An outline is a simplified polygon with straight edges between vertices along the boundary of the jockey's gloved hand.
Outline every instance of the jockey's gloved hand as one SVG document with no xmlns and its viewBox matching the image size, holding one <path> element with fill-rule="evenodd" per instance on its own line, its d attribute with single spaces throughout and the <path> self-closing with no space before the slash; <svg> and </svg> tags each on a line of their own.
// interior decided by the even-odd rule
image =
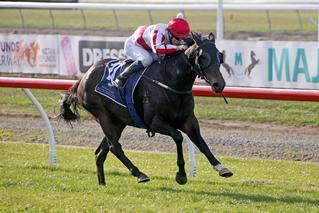
<svg viewBox="0 0 319 213">
<path fill-rule="evenodd" d="M 180 45 L 187 45 L 187 42 L 182 39 L 180 39 L 179 44 Z"/>
<path fill-rule="evenodd" d="M 185 50 L 189 47 L 186 45 L 180 45 L 176 47 L 177 52 L 178 51 Z"/>
</svg>

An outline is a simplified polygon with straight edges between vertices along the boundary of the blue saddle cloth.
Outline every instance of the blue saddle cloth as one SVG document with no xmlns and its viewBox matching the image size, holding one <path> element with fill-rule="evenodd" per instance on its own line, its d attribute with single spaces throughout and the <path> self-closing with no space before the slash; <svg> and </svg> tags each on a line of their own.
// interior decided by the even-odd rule
<svg viewBox="0 0 319 213">
<path fill-rule="evenodd" d="M 130 60 L 122 60 L 114 59 L 108 62 L 107 61 L 105 68 L 103 76 L 101 80 L 95 88 L 96 92 L 108 98 L 114 102 L 122 106 L 123 107 L 127 108 L 133 121 L 135 122 L 137 126 L 141 128 L 145 128 L 145 125 L 137 113 L 135 108 L 134 103 L 133 95 L 136 87 L 140 79 L 145 71 L 145 68 L 137 73 L 133 74 L 127 81 L 125 88 L 125 96 L 123 100 L 119 89 L 115 85 L 115 80 L 120 74 L 124 69 L 125 65 L 133 62 Z"/>
</svg>

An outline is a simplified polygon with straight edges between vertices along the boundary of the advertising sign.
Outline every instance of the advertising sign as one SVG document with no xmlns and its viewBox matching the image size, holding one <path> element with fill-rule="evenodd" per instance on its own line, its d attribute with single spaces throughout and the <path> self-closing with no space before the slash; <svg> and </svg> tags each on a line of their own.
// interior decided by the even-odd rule
<svg viewBox="0 0 319 213">
<path fill-rule="evenodd" d="M 58 74 L 58 53 L 57 40 L 56 36 L 48 35 L 19 35 L 14 34 L 10 35 L 0 35 L 0 72 L 15 73 L 28 73 L 51 74 Z"/>
<path fill-rule="evenodd" d="M 216 43 L 217 48 L 224 53 L 224 59 L 225 63 L 221 65 L 221 70 L 228 86 L 267 87 L 278 88 L 319 89 L 319 42 L 297 42 L 275 41 L 241 41 L 223 40 Z M 29 35 L 5 34 L 0 36 L 0 73 L 18 73 L 51 74 L 74 76 L 81 76 L 97 61 L 107 58 L 125 58 L 123 48 L 126 37 L 120 37 L 74 36 L 62 35 Z"/>
<path fill-rule="evenodd" d="M 239 86 L 262 87 L 291 88 L 308 89 L 319 89 L 319 47 L 317 42 L 294 42 L 272 41 L 250 41 L 227 41 L 225 40 L 217 44 L 218 49 L 224 53 L 224 58 L 226 63 L 220 66 L 228 86 Z"/>
<path fill-rule="evenodd" d="M 59 44 L 62 54 L 60 54 L 60 75 L 66 75 L 77 76 L 82 74 L 86 72 L 94 63 L 103 59 L 110 58 L 124 58 L 124 53 L 123 49 L 125 38 L 108 37 L 82 36 L 65 36 L 61 35 L 59 38 Z"/>
<path fill-rule="evenodd" d="M 80 40 L 79 43 L 79 62 L 81 74 L 87 71 L 92 64 L 100 60 L 108 58 L 119 58 L 124 59 L 125 57 L 123 49 L 124 43 L 122 42 L 114 42 L 100 41 Z"/>
</svg>

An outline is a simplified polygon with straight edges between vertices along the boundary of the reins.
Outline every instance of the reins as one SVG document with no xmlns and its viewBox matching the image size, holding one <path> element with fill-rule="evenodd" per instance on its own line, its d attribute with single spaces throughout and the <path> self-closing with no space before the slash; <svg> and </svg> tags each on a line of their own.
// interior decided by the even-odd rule
<svg viewBox="0 0 319 213">
<path fill-rule="evenodd" d="M 143 74 L 143 78 L 144 78 L 163 88 L 177 94 L 182 95 L 192 94 L 192 90 L 184 91 L 182 91 L 176 90 L 172 88 L 167 85 L 156 80 L 150 78 L 144 75 Z"/>
<path fill-rule="evenodd" d="M 183 54 L 183 59 L 187 65 L 191 67 L 191 71 L 192 69 L 199 77 L 203 78 L 206 82 L 210 84 L 209 80 L 207 78 L 204 73 L 204 70 L 208 68 L 210 65 L 202 69 L 198 62 L 198 60 L 202 53 L 202 49 L 200 49 L 196 55 L 195 58 L 195 62 L 194 60 L 195 66 L 192 64 L 191 64 L 187 57 L 185 53 L 181 53 Z M 172 92 L 179 95 L 185 95 L 192 94 L 192 89 L 187 91 L 180 91 L 170 87 L 167 85 L 161 82 L 151 78 L 145 75 L 142 76 L 142 77 L 162 88 Z M 228 104 L 228 102 L 226 99 L 226 98 L 222 92 L 221 95 L 223 98 L 226 104 Z M 206 45 L 206 43 L 203 44 L 198 47 L 202 47 Z M 162 62 L 161 57 L 159 61 L 160 63 Z"/>
</svg>

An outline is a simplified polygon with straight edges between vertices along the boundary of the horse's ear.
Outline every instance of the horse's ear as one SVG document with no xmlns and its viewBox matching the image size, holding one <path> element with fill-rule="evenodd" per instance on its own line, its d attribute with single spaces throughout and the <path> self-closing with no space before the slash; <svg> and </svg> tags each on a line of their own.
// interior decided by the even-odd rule
<svg viewBox="0 0 319 213">
<path fill-rule="evenodd" d="M 215 43 L 215 37 L 213 33 L 211 31 L 208 36 L 208 39 Z"/>
<path fill-rule="evenodd" d="M 191 32 L 191 37 L 195 44 L 196 42 L 195 38 L 194 40 L 195 35 L 194 37 L 194 32 Z"/>
<path fill-rule="evenodd" d="M 196 32 L 191 32 L 191 35 L 196 44 L 200 44 L 201 42 L 201 34 L 200 34 Z"/>
</svg>

